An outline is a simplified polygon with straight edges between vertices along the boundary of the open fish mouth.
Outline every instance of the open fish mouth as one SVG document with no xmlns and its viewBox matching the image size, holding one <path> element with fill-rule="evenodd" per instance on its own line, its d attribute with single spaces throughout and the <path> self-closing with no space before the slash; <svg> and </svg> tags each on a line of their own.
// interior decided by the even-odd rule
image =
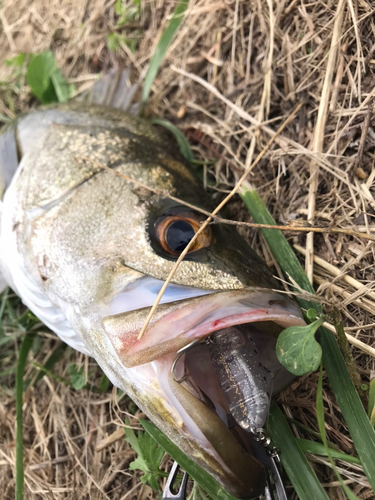
<svg viewBox="0 0 375 500">
<path fill-rule="evenodd" d="M 196 340 L 203 340 L 211 334 L 221 329 L 243 324 L 270 322 L 280 327 L 278 332 L 290 326 L 305 324 L 298 306 L 286 296 L 278 292 L 263 288 L 252 287 L 231 291 L 215 291 L 197 290 L 200 296 L 160 304 L 156 310 L 142 338 L 138 340 L 138 334 L 144 323 L 149 311 L 149 307 L 142 308 L 105 316 L 102 321 L 104 328 L 124 366 L 129 368 L 153 361 L 166 354 L 179 351 Z M 190 290 L 190 287 L 179 287 Z"/>
<path fill-rule="evenodd" d="M 261 493 L 263 488 L 264 474 L 262 467 L 253 455 L 250 432 L 254 428 L 263 427 L 268 413 L 271 394 L 279 391 L 293 380 L 293 376 L 278 363 L 275 352 L 277 336 L 286 327 L 305 324 L 298 306 L 286 296 L 269 289 L 253 287 L 234 291 L 214 292 L 201 296 L 159 305 L 143 337 L 138 340 L 138 334 L 149 311 L 149 307 L 108 316 L 102 320 L 104 329 L 123 365 L 131 370 L 140 370 L 144 366 L 145 379 L 150 379 L 152 374 L 158 381 L 157 393 L 166 406 L 179 415 L 174 426 L 189 440 L 189 454 L 224 485 L 228 491 L 240 498 L 253 498 Z M 247 411 L 243 411 L 243 402 L 234 394 L 239 387 L 242 399 L 247 398 Z M 251 391 L 256 392 L 256 397 L 252 399 Z"/>
</svg>

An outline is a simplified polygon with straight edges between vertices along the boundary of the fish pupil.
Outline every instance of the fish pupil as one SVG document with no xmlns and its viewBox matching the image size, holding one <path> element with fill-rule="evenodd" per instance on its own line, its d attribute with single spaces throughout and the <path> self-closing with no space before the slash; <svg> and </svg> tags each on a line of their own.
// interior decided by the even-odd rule
<svg viewBox="0 0 375 500">
<path fill-rule="evenodd" d="M 193 237 L 195 233 L 194 229 L 191 224 L 182 220 L 174 222 L 169 226 L 166 237 L 169 247 L 174 251 L 178 252 L 182 252 Z"/>
</svg>

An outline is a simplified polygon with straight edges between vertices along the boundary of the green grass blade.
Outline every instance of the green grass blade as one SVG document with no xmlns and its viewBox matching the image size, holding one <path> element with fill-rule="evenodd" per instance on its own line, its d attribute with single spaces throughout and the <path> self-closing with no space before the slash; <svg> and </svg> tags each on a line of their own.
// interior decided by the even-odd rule
<svg viewBox="0 0 375 500">
<path fill-rule="evenodd" d="M 369 388 L 368 409 L 368 415 L 370 420 L 373 427 L 375 427 L 375 377 L 370 380 Z"/>
<path fill-rule="evenodd" d="M 274 445 L 281 449 L 280 458 L 281 462 L 287 474 L 295 489 L 300 500 L 329 500 L 325 492 L 305 456 L 291 430 L 287 421 L 278 406 L 274 403 L 272 403 L 268 421 L 267 429 Z"/>
<path fill-rule="evenodd" d="M 284 273 L 292 277 L 299 285 L 303 289 L 314 295 L 315 292 L 309 281 L 292 249 L 280 230 L 266 229 L 260 229 L 267 242 L 272 252 Z M 256 191 L 245 181 L 242 185 L 242 189 L 239 193 L 244 203 L 252 215 L 256 223 L 264 224 L 275 225 L 275 222 L 261 199 Z M 321 311 L 321 306 L 299 298 L 300 306 L 305 309 L 313 308 L 319 312 Z"/>
<path fill-rule="evenodd" d="M 340 484 L 348 499 L 349 500 L 359 500 L 350 489 L 346 485 L 338 472 L 334 462 L 330 448 L 329 448 L 326 436 L 325 425 L 324 410 L 322 382 L 323 380 L 323 366 L 321 362 L 316 398 L 316 407 L 317 419 L 320 432 L 325 449 L 333 470 Z"/>
<path fill-rule="evenodd" d="M 144 105 L 147 101 L 152 84 L 160 66 L 164 58 L 170 44 L 182 21 L 190 0 L 180 0 L 177 5 L 172 17 L 167 27 L 163 33 L 157 45 L 149 65 L 145 78 L 142 96 L 142 101 Z"/>
<path fill-rule="evenodd" d="M 329 330 L 322 327 L 319 330 L 323 356 L 323 362 L 332 388 L 352 438 L 365 473 L 371 486 L 375 490 L 375 433 L 346 367 L 344 360 L 334 336 Z M 260 229 L 284 273 L 289 274 L 302 289 L 315 293 L 296 257 L 280 230 Z M 252 215 L 256 223 L 276 224 L 256 191 L 247 183 L 243 183 L 240 194 L 245 204 Z M 321 310 L 321 306 L 314 302 L 302 299 L 297 300 L 304 309 L 314 308 L 317 312 Z"/>
<path fill-rule="evenodd" d="M 343 358 L 339 349 L 334 335 L 328 329 L 320 328 L 323 357 L 323 363 L 338 404 L 343 415 L 362 465 L 365 473 L 373 490 L 375 491 L 375 433 L 353 383 L 349 375 Z"/>
<path fill-rule="evenodd" d="M 195 162 L 194 161 L 194 157 L 190 147 L 190 143 L 185 136 L 175 125 L 170 122 L 166 120 L 160 119 L 155 119 L 151 120 L 152 125 L 153 124 L 162 126 L 172 133 L 176 140 L 178 144 L 181 153 L 185 158 L 185 159 L 191 163 Z"/>
<path fill-rule="evenodd" d="M 320 443 L 305 439 L 297 439 L 298 444 L 304 453 L 307 453 L 327 457 L 328 455 L 326 449 L 322 443 Z M 330 451 L 332 458 L 341 460 L 349 463 L 353 463 L 358 465 L 362 465 L 361 464 L 360 460 L 356 457 L 340 452 L 330 447 Z"/>
<path fill-rule="evenodd" d="M 206 472 L 189 458 L 175 445 L 151 422 L 144 420 L 140 420 L 141 424 L 145 429 L 184 470 L 196 481 L 201 485 L 214 500 L 236 500 L 234 497 L 224 490 L 222 486 Z"/>
<path fill-rule="evenodd" d="M 16 500 L 23 500 L 24 496 L 24 478 L 23 455 L 23 417 L 22 413 L 23 397 L 23 376 L 28 354 L 32 344 L 33 339 L 33 335 L 26 335 L 23 340 L 19 354 L 16 375 L 16 480 L 15 484 L 16 492 Z"/>
</svg>

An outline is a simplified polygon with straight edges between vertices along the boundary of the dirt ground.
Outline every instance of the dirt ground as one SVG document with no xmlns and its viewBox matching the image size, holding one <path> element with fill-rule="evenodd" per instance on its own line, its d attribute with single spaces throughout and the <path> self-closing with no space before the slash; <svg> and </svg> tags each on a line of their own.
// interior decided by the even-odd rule
<svg viewBox="0 0 375 500">
<path fill-rule="evenodd" d="M 375 121 L 373 113 L 375 57 L 375 3 L 364 0 L 331 0 L 306 2 L 302 0 L 191 0 L 181 27 L 152 86 L 146 114 L 170 120 L 180 128 L 190 140 L 195 156 L 206 163 L 202 170 L 205 183 L 215 190 L 215 200 L 220 201 L 298 103 L 303 103 L 297 115 L 249 176 L 278 223 L 285 224 L 296 219 L 345 230 L 339 234 L 316 234 L 311 238 L 302 233 L 286 233 L 302 263 L 307 248 L 306 268 L 326 309 L 339 308 L 362 383 L 368 384 L 374 372 L 375 293 L 374 244 L 350 231 L 375 235 Z M 38 52 L 51 49 L 64 76 L 75 85 L 75 95 L 90 87 L 100 74 L 114 67 L 131 67 L 134 81 L 143 80 L 154 49 L 177 3 L 159 0 L 141 1 L 139 13 L 136 2 L 122 0 L 122 20 L 113 0 L 3 0 L 0 10 L 0 114 L 8 117 L 37 104 L 26 85 L 24 72 L 17 76 L 3 61 L 24 52 Z M 141 500 L 158 497 L 128 467 L 135 455 L 123 439 L 111 441 L 129 413 L 136 411 L 127 397 L 118 397 L 116 388 L 104 393 L 74 389 L 49 376 L 24 393 L 25 499 L 82 499 Z M 0 387 L 0 499 L 14 499 L 15 437 L 14 373 Z M 315 402 L 317 373 L 301 378 L 277 398 L 286 415 L 317 431 Z M 343 452 L 355 455 L 354 447 L 328 383 L 324 385 L 327 438 Z M 66 348 L 52 372 L 66 379 L 68 363 L 75 362 L 93 380 L 99 381 L 102 373 L 93 360 Z M 345 481 L 362 500 L 375 498 L 360 465 L 336 462 Z M 308 456 L 331 500 L 345 498 L 327 458 Z M 42 365 L 58 343 L 54 335 L 40 327 L 42 344 L 34 351 L 27 366 L 26 379 L 36 376 L 32 360 Z M 240 228 L 250 243 L 282 279 L 265 242 L 257 230 Z M 232 219 L 251 221 L 238 196 L 228 204 Z M 293 427 L 296 436 L 311 438 L 301 428 Z M 15 357 L 19 347 L 19 338 L 13 330 Z M 288 487 L 289 499 L 297 499 L 292 488 Z M 9 355 L 9 366 L 16 360 Z"/>
</svg>

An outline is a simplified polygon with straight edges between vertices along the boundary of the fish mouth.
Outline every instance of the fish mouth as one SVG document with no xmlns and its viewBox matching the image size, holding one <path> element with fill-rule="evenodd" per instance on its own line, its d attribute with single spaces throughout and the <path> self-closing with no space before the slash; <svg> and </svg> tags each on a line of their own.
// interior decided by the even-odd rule
<svg viewBox="0 0 375 500">
<path fill-rule="evenodd" d="M 179 415 L 169 432 L 169 437 L 180 442 L 180 448 L 213 476 L 232 494 L 238 498 L 255 498 L 264 490 L 265 473 L 262 466 L 254 457 L 251 436 L 234 419 L 218 379 L 218 374 L 213 362 L 209 344 L 219 335 L 230 336 L 236 333 L 246 339 L 247 347 L 251 344 L 255 358 L 260 360 L 263 369 L 272 374 L 273 387 L 268 386 L 269 396 L 289 384 L 294 378 L 277 361 L 275 351 L 277 335 L 286 327 L 305 324 L 298 306 L 286 296 L 273 290 L 253 287 L 234 291 L 213 293 L 185 300 L 163 304 L 158 307 L 143 337 L 138 340 L 138 334 L 150 309 L 148 308 L 105 317 L 102 322 L 107 335 L 123 365 L 131 370 L 151 369 L 158 383 L 159 396 L 165 401 L 164 406 Z M 269 407 L 251 423 L 256 427 L 263 426 Z M 155 422 L 161 424 L 150 409 L 143 408 Z M 186 441 L 179 439 L 176 434 L 184 435 Z M 150 397 L 147 406 L 154 406 Z M 148 370 L 146 378 L 151 378 Z"/>
<path fill-rule="evenodd" d="M 195 297 L 190 299 L 161 304 L 157 308 L 142 338 L 137 338 L 151 308 L 147 307 L 103 317 L 102 323 L 106 333 L 111 341 L 121 361 L 127 369 L 154 361 L 166 354 L 179 351 L 196 340 L 203 340 L 211 334 L 221 329 L 244 324 L 270 322 L 284 329 L 290 326 L 305 324 L 300 310 L 295 302 L 279 292 L 268 289 L 255 287 L 231 291 L 213 292 Z"/>
</svg>

